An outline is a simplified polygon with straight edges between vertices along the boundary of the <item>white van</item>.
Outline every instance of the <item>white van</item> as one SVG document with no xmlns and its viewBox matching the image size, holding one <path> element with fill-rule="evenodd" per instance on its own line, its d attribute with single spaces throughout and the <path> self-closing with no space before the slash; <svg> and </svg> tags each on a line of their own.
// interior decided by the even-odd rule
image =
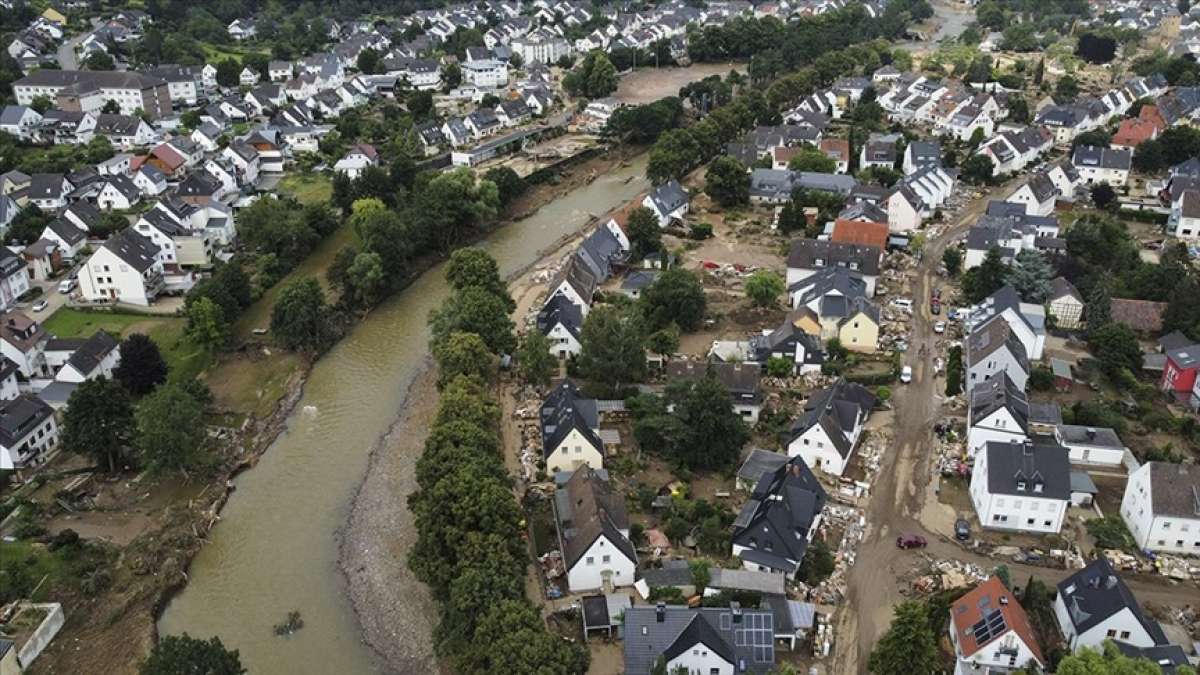
<svg viewBox="0 0 1200 675">
<path fill-rule="evenodd" d="M 913 306 L 912 300 L 905 298 L 896 298 L 891 301 L 891 305 L 900 309 L 907 311 L 911 311 Z"/>
<path fill-rule="evenodd" d="M 900 381 L 905 384 L 909 384 L 912 380 L 912 376 L 913 372 L 911 366 L 903 366 L 900 376 Z"/>
<path fill-rule="evenodd" d="M 67 294 L 74 290 L 76 285 L 76 281 L 72 279 L 68 279 L 61 281 L 58 287 L 59 292 L 63 294 Z"/>
</svg>

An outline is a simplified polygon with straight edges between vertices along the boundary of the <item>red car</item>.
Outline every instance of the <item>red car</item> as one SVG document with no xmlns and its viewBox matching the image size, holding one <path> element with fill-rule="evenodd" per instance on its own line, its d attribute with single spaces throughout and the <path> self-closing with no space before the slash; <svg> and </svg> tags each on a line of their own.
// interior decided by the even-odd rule
<svg viewBox="0 0 1200 675">
<path fill-rule="evenodd" d="M 921 535 L 902 535 L 897 537 L 896 544 L 898 548 L 903 549 L 922 548 L 927 546 L 927 542 Z"/>
</svg>

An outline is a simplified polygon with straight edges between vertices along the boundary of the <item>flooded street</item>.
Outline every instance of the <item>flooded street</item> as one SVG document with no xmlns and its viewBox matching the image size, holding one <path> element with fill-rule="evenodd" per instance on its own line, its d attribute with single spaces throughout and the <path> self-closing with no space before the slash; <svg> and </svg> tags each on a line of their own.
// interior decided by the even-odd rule
<svg viewBox="0 0 1200 675">
<path fill-rule="evenodd" d="M 337 531 L 346 521 L 352 498 L 365 473 L 370 452 L 399 416 L 406 392 L 428 356 L 426 316 L 449 295 L 440 265 L 377 309 L 316 365 L 286 430 L 253 469 L 241 475 L 209 541 L 191 565 L 188 587 L 169 605 L 158 626 L 162 635 L 186 632 L 199 638 L 218 634 L 228 647 L 240 649 L 243 665 L 253 674 L 382 672 L 383 664 L 363 640 L 338 563 Z M 504 275 L 534 263 L 542 250 L 586 224 L 592 216 L 615 208 L 645 189 L 645 156 L 551 202 L 527 219 L 502 228 L 480 244 L 496 258 Z M 299 611 L 305 626 L 291 637 L 275 637 L 272 628 L 294 610 Z M 431 632 L 437 617 L 412 617 Z"/>
</svg>

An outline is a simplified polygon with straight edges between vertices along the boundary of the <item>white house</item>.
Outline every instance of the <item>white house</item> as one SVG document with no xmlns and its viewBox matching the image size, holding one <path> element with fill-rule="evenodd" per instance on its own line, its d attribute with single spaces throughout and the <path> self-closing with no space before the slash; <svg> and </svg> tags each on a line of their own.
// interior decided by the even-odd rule
<svg viewBox="0 0 1200 675">
<path fill-rule="evenodd" d="M 1127 450 L 1115 430 L 1105 427 L 1060 424 L 1055 427 L 1055 437 L 1060 444 L 1068 449 L 1071 463 L 1076 465 L 1120 467 L 1123 463 Z"/>
<path fill-rule="evenodd" d="M 21 140 L 28 141 L 33 140 L 37 133 L 37 128 L 42 119 L 42 115 L 28 106 L 9 105 L 0 109 L 0 130 L 9 134 Z"/>
<path fill-rule="evenodd" d="M 492 59 L 470 61 L 460 64 L 463 80 L 481 89 L 494 89 L 506 86 L 509 78 L 507 64 L 501 61 Z"/>
<path fill-rule="evenodd" d="M 1030 406 L 1026 396 L 1005 374 L 973 385 L 969 392 L 967 449 L 969 457 L 973 457 L 990 442 L 1022 443 L 1028 440 L 1030 421 Z"/>
<path fill-rule="evenodd" d="M 583 320 L 583 309 L 562 295 L 555 295 L 549 299 L 537 316 L 537 329 L 550 340 L 550 353 L 561 359 L 577 356 L 582 350 L 580 339 Z"/>
<path fill-rule="evenodd" d="M 873 297 L 880 270 L 880 261 L 883 252 L 877 246 L 800 238 L 792 241 L 787 260 L 786 285 L 790 289 L 827 267 L 843 267 L 860 276 L 866 285 L 865 292 L 868 297 Z"/>
<path fill-rule="evenodd" d="M 1057 444 L 988 442 L 977 454 L 970 482 L 970 495 L 981 525 L 986 528 L 1054 535 L 1060 531 L 1070 500 L 1070 464 L 1067 450 Z"/>
<path fill-rule="evenodd" d="M 20 311 L 10 310 L 0 314 L 0 355 L 17 364 L 21 376 L 27 380 L 42 379 L 52 376 L 46 365 L 44 350 L 50 336 L 39 323 Z"/>
<path fill-rule="evenodd" d="M 1042 358 L 1046 336 L 1045 323 L 1045 310 L 1043 305 L 1022 302 L 1014 287 L 1005 285 L 978 304 L 966 309 L 962 321 L 964 332 L 970 333 L 995 317 L 999 317 L 1007 323 L 1020 342 L 1028 359 L 1035 362 Z"/>
<path fill-rule="evenodd" d="M 1143 648 L 1168 644 L 1161 627 L 1142 610 L 1132 592 L 1116 574 L 1106 557 L 1101 556 L 1082 569 L 1057 584 L 1058 593 L 1054 603 L 1055 617 L 1068 649 L 1073 652 L 1086 648 L 1101 649 L 1105 640 L 1112 640 Z"/>
<path fill-rule="evenodd" d="M 112 236 L 100 246 L 79 272 L 80 292 L 83 298 L 90 302 L 116 302 L 144 306 L 148 306 L 164 288 L 164 268 L 158 256 L 158 249 L 146 238 L 130 227 Z"/>
<path fill-rule="evenodd" d="M 976 384 L 1005 373 L 1021 391 L 1025 390 L 1031 369 L 1027 353 L 1017 334 L 1002 317 L 996 316 L 976 328 L 966 339 L 964 352 L 966 373 L 965 386 L 971 388 Z"/>
<path fill-rule="evenodd" d="M 884 202 L 890 232 L 901 233 L 909 232 L 921 226 L 924 203 L 912 188 L 904 184 L 899 184 L 889 191 Z"/>
<path fill-rule="evenodd" d="M 665 227 L 673 222 L 682 220 L 689 210 L 689 195 L 675 179 L 656 187 L 643 199 L 643 206 L 653 211 L 658 220 L 660 227 Z"/>
<path fill-rule="evenodd" d="M 67 197 L 73 188 L 63 174 L 32 174 L 28 195 L 29 202 L 36 206 L 44 212 L 52 212 L 67 206 Z"/>
<path fill-rule="evenodd" d="M 571 473 L 570 477 L 556 493 L 555 512 L 566 575 L 570 592 L 596 591 L 607 588 L 634 585 L 637 562 L 637 555 L 629 536 L 629 522 L 622 494 L 613 490 L 605 474 L 591 467 L 581 466 Z"/>
<path fill-rule="evenodd" d="M 1051 284 L 1051 292 L 1047 300 L 1047 306 L 1049 314 L 1058 328 L 1069 330 L 1076 330 L 1082 327 L 1082 320 L 1085 303 L 1079 291 L 1068 281 L 1062 277 L 1056 277 Z"/>
<path fill-rule="evenodd" d="M 10 401 L 18 397 L 21 393 L 19 387 L 18 380 L 19 368 L 16 363 L 6 357 L 0 356 L 0 401 Z"/>
<path fill-rule="evenodd" d="M 550 283 L 549 288 L 548 300 L 560 295 L 579 306 L 584 316 L 588 313 L 593 297 L 598 285 L 597 280 L 584 261 L 578 256 L 572 255 L 570 260 Z"/>
<path fill-rule="evenodd" d="M 1020 185 L 1005 201 L 1022 204 L 1027 214 L 1037 216 L 1048 216 L 1052 214 L 1058 197 L 1058 192 L 1053 183 L 1044 173 L 1034 173 Z"/>
<path fill-rule="evenodd" d="M 360 143 L 351 147 L 347 154 L 336 163 L 334 167 L 335 172 L 346 176 L 352 180 L 356 179 L 364 172 L 366 168 L 379 165 L 379 154 L 371 144 Z"/>
<path fill-rule="evenodd" d="M 743 569 L 781 574 L 792 578 L 799 570 L 813 536 L 819 528 L 827 495 L 812 471 L 801 458 L 793 458 L 775 468 L 768 468 L 756 478 L 750 500 L 744 506 L 734 523 L 732 541 L 732 555 L 742 560 Z"/>
<path fill-rule="evenodd" d="M 41 465 L 47 460 L 58 442 L 58 428 L 52 408 L 38 397 L 31 394 L 21 394 L 16 398 L 0 404 L 0 470 L 14 470 Z"/>
<path fill-rule="evenodd" d="M 1081 145 L 1075 148 L 1072 158 L 1072 164 L 1084 182 L 1089 185 L 1096 184 L 1106 184 L 1116 187 L 1122 187 L 1127 183 L 1132 164 L 1133 150 L 1125 148 L 1109 148 Z"/>
<path fill-rule="evenodd" d="M 794 636 L 781 634 L 782 624 L 770 610 L 743 609 L 736 601 L 725 607 L 692 607 L 661 604 L 628 607 L 624 611 L 624 662 L 622 672 L 628 675 L 653 675 L 661 662 L 667 673 L 686 673 L 690 675 L 763 675 L 775 667 L 775 640 Z M 761 626 L 756 630 L 746 630 L 751 626 Z"/>
<path fill-rule="evenodd" d="M 1037 641 L 1037 636 L 1025 611 L 999 577 L 993 576 L 954 602 L 950 608 L 949 636 L 954 648 L 956 659 L 955 675 L 974 675 L 987 672 L 1004 673 L 1033 664 L 1040 670 L 1045 662 Z"/>
<path fill-rule="evenodd" d="M 1122 500 L 1121 513 L 1139 549 L 1175 554 L 1200 555 L 1200 466 L 1159 462 L 1147 462 L 1130 474 Z"/>
<path fill-rule="evenodd" d="M 253 38 L 257 35 L 257 27 L 254 19 L 243 19 L 239 18 L 230 23 L 227 27 L 227 32 L 231 38 L 241 41 Z"/>
<path fill-rule="evenodd" d="M 841 476 L 856 449 L 868 417 L 876 401 L 875 396 L 863 386 L 840 379 L 831 386 L 812 393 L 806 403 L 803 414 L 790 431 L 787 452 L 788 456 L 802 458 L 807 465 L 831 475 Z"/>
<path fill-rule="evenodd" d="M 74 350 L 55 375 L 55 380 L 70 383 L 80 383 L 101 377 L 112 379 L 114 371 L 120 361 L 119 342 L 105 331 L 97 331 Z"/>
<path fill-rule="evenodd" d="M 16 304 L 19 298 L 29 291 L 31 286 L 27 262 L 6 247 L 0 246 L 0 311 L 6 310 Z"/>
<path fill-rule="evenodd" d="M 140 202 L 142 193 L 133 180 L 127 176 L 121 175 L 113 175 L 105 178 L 96 197 L 97 206 L 103 210 L 126 210 Z"/>
<path fill-rule="evenodd" d="M 583 398 L 578 389 L 569 380 L 565 380 L 550 393 L 541 406 L 541 420 L 543 452 L 547 473 L 570 472 L 584 465 L 598 470 L 603 468 L 604 454 L 604 445 L 599 436 L 599 416 L 595 400 Z"/>
</svg>

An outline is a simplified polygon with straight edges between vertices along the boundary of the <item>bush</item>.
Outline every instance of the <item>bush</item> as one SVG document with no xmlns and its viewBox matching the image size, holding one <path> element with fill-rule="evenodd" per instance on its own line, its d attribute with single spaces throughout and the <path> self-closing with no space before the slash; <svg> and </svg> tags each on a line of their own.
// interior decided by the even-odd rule
<svg viewBox="0 0 1200 675">
<path fill-rule="evenodd" d="M 1044 366 L 1037 366 L 1031 371 L 1029 383 L 1031 388 L 1037 391 L 1048 391 L 1053 389 L 1055 383 L 1053 372 L 1048 368 Z"/>
<path fill-rule="evenodd" d="M 794 368 L 793 363 L 785 358 L 771 356 L 768 360 L 766 366 L 767 374 L 772 377 L 789 377 L 793 374 Z"/>
<path fill-rule="evenodd" d="M 713 226 L 709 223 L 693 223 L 690 228 L 690 238 L 698 240 L 703 240 L 713 236 Z"/>
<path fill-rule="evenodd" d="M 1098 548 L 1107 549 L 1132 550 L 1136 549 L 1136 543 L 1123 520 L 1119 515 L 1111 515 L 1086 521 L 1086 529 L 1093 538 Z"/>
</svg>

